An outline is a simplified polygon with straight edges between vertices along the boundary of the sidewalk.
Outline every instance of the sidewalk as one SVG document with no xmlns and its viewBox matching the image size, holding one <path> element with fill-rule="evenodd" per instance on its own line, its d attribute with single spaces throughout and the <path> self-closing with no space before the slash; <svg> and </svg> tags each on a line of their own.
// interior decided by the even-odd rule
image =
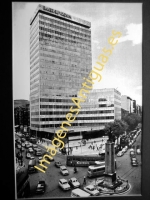
<svg viewBox="0 0 150 200">
<path fill-rule="evenodd" d="M 16 171 L 18 171 L 22 168 L 25 167 L 25 163 L 23 161 L 23 165 L 21 167 L 17 161 L 16 166 Z"/>
<path fill-rule="evenodd" d="M 104 147 L 105 149 L 105 144 L 108 138 L 104 137 L 106 138 L 100 137 L 102 138 L 97 138 L 88 140 L 86 143 L 86 145 L 81 145 L 80 140 L 76 141 L 70 141 L 69 144 L 69 148 L 72 147 L 72 151 L 69 152 L 69 155 L 79 155 L 84 154 L 82 155 L 94 154 L 98 154 Z M 42 146 L 45 151 L 46 151 L 46 147 L 53 147 L 53 145 L 48 142 L 39 142 L 41 143 L 37 143 L 41 148 Z M 95 149 L 89 148 L 90 145 L 95 146 Z M 65 145 L 67 151 L 68 153 L 68 144 Z M 103 147 L 98 149 L 100 150 L 97 150 L 97 146 L 101 146 Z M 58 147 L 58 152 L 56 153 L 61 153 Z M 103 139 L 103 143 L 102 141 Z M 91 144 L 92 143 L 94 144 Z"/>
<path fill-rule="evenodd" d="M 69 153 L 72 155 L 79 155 L 84 154 L 82 155 L 94 154 L 98 154 L 101 150 L 104 147 L 105 147 L 105 144 L 108 138 L 100 137 L 102 138 L 98 138 L 90 139 L 86 142 L 86 145 L 84 145 L 78 141 L 70 141 L 69 143 L 69 147 L 72 147 L 72 152 Z M 68 148 L 68 144 L 66 144 L 66 148 Z M 93 151 L 93 146 L 95 147 Z M 91 149 L 90 147 L 91 144 Z M 98 150 L 97 148 L 98 146 Z M 102 148 L 100 148 L 101 146 Z"/>
</svg>

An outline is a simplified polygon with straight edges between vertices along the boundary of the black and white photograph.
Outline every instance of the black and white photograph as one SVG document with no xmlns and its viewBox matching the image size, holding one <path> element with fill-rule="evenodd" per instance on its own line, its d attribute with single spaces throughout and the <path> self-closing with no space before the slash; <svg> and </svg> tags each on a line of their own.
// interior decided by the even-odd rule
<svg viewBox="0 0 150 200">
<path fill-rule="evenodd" d="M 78 2 L 44 2 L 12 2 L 12 37 L 13 105 L 13 124 L 15 175 L 15 199 L 25 198 L 36 199 L 45 198 L 104 197 L 141 196 L 142 161 L 142 145 L 143 131 L 142 114 L 143 110 L 142 93 L 142 38 L 143 32 L 142 3 Z"/>
</svg>

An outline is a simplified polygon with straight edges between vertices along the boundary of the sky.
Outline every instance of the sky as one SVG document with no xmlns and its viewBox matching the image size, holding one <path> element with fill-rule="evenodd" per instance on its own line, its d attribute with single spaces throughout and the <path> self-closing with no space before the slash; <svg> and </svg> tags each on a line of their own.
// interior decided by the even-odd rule
<svg viewBox="0 0 150 200">
<path fill-rule="evenodd" d="M 85 20 L 91 22 L 91 35 L 92 55 L 92 64 L 91 69 L 95 65 L 99 55 L 101 54 L 104 47 L 109 49 L 108 39 L 112 34 L 112 30 L 120 31 L 122 35 L 114 49 L 109 59 L 101 73 L 102 77 L 101 81 L 94 84 L 94 89 L 111 88 L 115 88 L 122 93 L 120 95 L 126 95 L 135 100 L 136 100 L 137 104 L 142 105 L 142 3 L 86 3 L 88 2 L 82 3 L 59 3 L 55 2 L 51 3 L 37 2 L 32 3 L 22 2 L 13 2 L 12 7 L 13 51 L 13 99 L 24 99 L 29 100 L 30 90 L 30 60 L 29 62 L 30 54 L 30 20 L 38 5 L 38 3 Z"/>
</svg>

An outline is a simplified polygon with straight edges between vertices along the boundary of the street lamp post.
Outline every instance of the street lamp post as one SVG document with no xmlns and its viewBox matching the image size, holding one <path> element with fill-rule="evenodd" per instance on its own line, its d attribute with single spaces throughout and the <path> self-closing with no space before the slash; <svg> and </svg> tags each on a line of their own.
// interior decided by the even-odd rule
<svg viewBox="0 0 150 200">
<path fill-rule="evenodd" d="M 67 137 L 68 147 L 68 156 L 69 154 L 69 135 L 67 133 Z"/>
<path fill-rule="evenodd" d="M 54 120 L 54 138 L 55 136 L 55 118 L 53 118 Z M 53 103 L 53 117 L 54 115 L 55 105 Z"/>
<path fill-rule="evenodd" d="M 22 137 L 21 139 L 21 152 L 20 150 L 21 154 L 21 167 L 23 165 L 22 152 Z"/>
<path fill-rule="evenodd" d="M 81 153 L 82 155 L 82 142 L 81 143 L 80 141 Z M 81 136 L 81 131 L 79 129 L 80 135 L 80 140 L 82 141 Z M 78 128 L 79 126 L 79 121 L 78 123 Z"/>
<path fill-rule="evenodd" d="M 79 144 L 81 144 L 81 155 L 82 153 L 82 142 Z M 81 136 L 81 130 L 80 132 L 80 138 Z M 80 140 L 82 141 L 82 139 Z"/>
</svg>

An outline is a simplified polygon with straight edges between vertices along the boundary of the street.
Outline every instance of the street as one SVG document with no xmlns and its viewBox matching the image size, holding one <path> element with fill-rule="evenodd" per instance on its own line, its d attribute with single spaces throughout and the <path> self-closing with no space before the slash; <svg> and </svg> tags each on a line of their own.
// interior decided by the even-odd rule
<svg viewBox="0 0 150 200">
<path fill-rule="evenodd" d="M 118 175 L 122 178 L 126 180 L 128 180 L 131 185 L 131 190 L 125 195 L 132 195 L 132 194 L 136 195 L 141 194 L 141 155 L 136 155 L 137 159 L 139 163 L 139 166 L 137 167 L 132 167 L 130 159 L 130 154 L 129 150 L 121 157 L 116 157 L 118 169 L 117 167 L 117 175 Z M 134 142 L 134 146 L 139 145 L 140 145 L 141 148 L 141 133 L 137 138 L 135 144 Z"/>
<path fill-rule="evenodd" d="M 38 198 L 43 197 L 70 197 L 71 193 L 71 190 L 67 191 L 63 191 L 58 185 L 58 183 L 59 179 L 64 178 L 68 180 L 68 179 L 72 177 L 76 177 L 81 184 L 83 184 L 83 177 L 87 175 L 87 171 L 88 167 L 78 167 L 78 171 L 75 175 L 74 172 L 74 168 L 72 167 L 67 167 L 69 174 L 68 176 L 64 176 L 60 174 L 60 169 L 54 166 L 55 161 L 59 161 L 64 165 L 66 166 L 66 156 L 58 153 L 54 156 L 54 161 L 49 164 L 46 164 L 47 168 L 45 173 L 43 173 L 39 171 L 37 173 L 29 174 L 30 178 L 30 188 L 31 190 L 29 198 L 30 197 Z M 139 195 L 141 194 L 141 155 L 137 155 L 138 163 L 139 161 L 139 166 L 137 167 L 132 167 L 130 159 L 130 153 L 129 148 L 128 151 L 121 157 L 117 157 L 116 155 L 117 167 L 117 176 L 118 176 L 123 179 L 128 180 L 131 185 L 131 189 L 130 190 L 126 195 L 130 195 L 134 194 Z M 35 194 L 36 187 L 38 182 L 38 181 L 43 180 L 46 182 L 46 190 L 44 194 Z M 134 142 L 134 146 L 139 145 L 141 146 L 141 133 L 137 138 L 135 144 Z M 94 184 L 93 183 L 95 179 L 93 178 L 87 178 L 87 185 L 92 184 Z M 28 167 L 28 165 L 29 159 L 25 159 L 25 152 L 23 152 L 24 162 Z M 92 153 L 95 151 L 91 150 L 91 152 L 88 148 L 89 145 L 82 147 L 85 153 L 85 148 Z M 35 156 L 35 157 L 37 161 L 37 166 L 38 164 L 38 156 Z M 19 151 L 17 148 L 15 152 Z M 78 148 L 79 152 L 81 147 Z M 96 150 L 95 153 L 97 153 Z"/>
</svg>

